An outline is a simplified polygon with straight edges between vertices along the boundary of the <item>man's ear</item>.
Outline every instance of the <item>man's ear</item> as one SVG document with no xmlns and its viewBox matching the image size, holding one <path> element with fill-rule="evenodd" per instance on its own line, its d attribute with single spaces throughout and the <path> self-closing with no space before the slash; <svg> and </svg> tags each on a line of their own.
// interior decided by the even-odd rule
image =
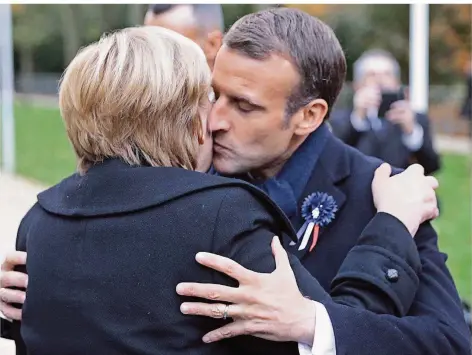
<svg viewBox="0 0 472 355">
<path fill-rule="evenodd" d="M 212 67 L 215 60 L 217 53 L 221 47 L 222 46 L 223 36 L 222 32 L 219 30 L 214 30 L 208 34 L 207 39 L 204 46 L 204 51 L 208 62 L 211 68 Z"/>
<path fill-rule="evenodd" d="M 297 114 L 296 125 L 294 133 L 298 135 L 304 136 L 309 134 L 316 130 L 323 122 L 328 112 L 328 105 L 326 101 L 322 99 L 315 99 L 308 104 L 300 110 Z"/>
</svg>

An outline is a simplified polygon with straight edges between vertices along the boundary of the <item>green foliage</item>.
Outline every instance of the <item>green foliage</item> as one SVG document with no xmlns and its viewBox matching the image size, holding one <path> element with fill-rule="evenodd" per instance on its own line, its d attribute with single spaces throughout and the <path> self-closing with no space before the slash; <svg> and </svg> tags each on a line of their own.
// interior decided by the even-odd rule
<svg viewBox="0 0 472 355">
<path fill-rule="evenodd" d="M 331 25 L 345 50 L 348 67 L 347 80 L 351 82 L 353 64 L 358 57 L 365 51 L 370 49 L 379 48 L 392 52 L 398 59 L 402 68 L 408 68 L 409 42 L 409 5 L 347 5 L 338 10 L 328 12 L 323 18 L 327 23 Z M 404 82 L 408 82 L 408 70 L 402 70 L 402 78 Z"/>
<path fill-rule="evenodd" d="M 389 4 L 391 5 L 332 5 L 330 10 L 320 14 L 314 13 L 332 26 L 345 50 L 348 64 L 348 80 L 352 80 L 352 64 L 366 49 L 378 48 L 390 51 L 398 60 L 402 69 L 402 81 L 408 84 L 409 70 L 409 34 L 410 9 L 409 5 Z M 429 38 L 430 64 L 430 83 L 435 84 L 439 83 L 446 84 L 463 81 L 462 66 L 470 58 L 471 40 L 471 20 L 470 7 L 459 5 L 445 4 L 443 5 L 430 5 L 430 34 Z"/>
<path fill-rule="evenodd" d="M 56 29 L 53 21 L 52 20 L 55 9 L 53 5 L 48 5 L 43 4 L 39 5 L 31 5 L 22 7 L 19 11 L 15 12 L 13 18 L 13 30 L 14 44 L 20 48 L 34 49 L 42 45 L 53 34 Z"/>
<path fill-rule="evenodd" d="M 222 7 L 223 7 L 224 21 L 226 30 L 230 28 L 234 22 L 236 22 L 240 18 L 252 12 L 257 11 L 256 8 L 257 5 L 247 4 L 223 4 Z"/>
<path fill-rule="evenodd" d="M 82 46 L 98 39 L 102 33 L 125 27 L 142 23 L 147 5 L 131 4 L 56 4 L 54 5 L 23 5 L 14 12 L 14 28 L 15 52 L 17 57 L 28 51 L 33 51 L 35 69 L 39 72 L 62 72 L 69 58 Z M 402 79 L 407 84 L 409 72 L 409 5 L 392 4 L 372 5 L 363 4 L 351 5 L 334 5 L 306 4 L 299 6 L 316 16 L 320 17 L 333 27 L 346 52 L 348 64 L 348 80 L 352 78 L 352 64 L 364 50 L 375 47 L 391 51 L 399 60 L 402 70 Z M 432 84 L 460 82 L 463 80 L 462 68 L 470 57 L 471 43 L 471 11 L 468 5 L 439 4 L 430 6 L 430 80 Z M 248 13 L 258 10 L 261 5 L 245 4 L 223 4 L 223 11 L 227 29 L 238 19 Z M 20 62 L 16 57 L 15 64 Z"/>
</svg>

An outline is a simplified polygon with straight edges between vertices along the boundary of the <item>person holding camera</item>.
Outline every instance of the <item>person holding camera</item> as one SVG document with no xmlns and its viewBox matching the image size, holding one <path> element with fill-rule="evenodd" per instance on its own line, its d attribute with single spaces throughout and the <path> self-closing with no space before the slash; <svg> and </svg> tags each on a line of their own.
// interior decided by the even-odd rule
<svg viewBox="0 0 472 355">
<path fill-rule="evenodd" d="M 356 148 L 365 154 L 379 158 L 399 168 L 405 168 L 413 163 L 417 163 L 423 166 L 426 174 L 431 174 L 440 169 L 440 158 L 433 146 L 427 114 L 413 112 L 405 91 L 400 82 L 400 67 L 396 59 L 388 52 L 376 49 L 365 52 L 354 64 L 353 82 L 354 92 L 353 106 L 352 111 L 334 111 L 330 120 L 333 133 L 346 143 Z"/>
<path fill-rule="evenodd" d="M 466 92 L 463 103 L 461 107 L 460 116 L 464 119 L 469 121 L 469 136 L 472 140 L 472 59 L 465 66 Z"/>
</svg>

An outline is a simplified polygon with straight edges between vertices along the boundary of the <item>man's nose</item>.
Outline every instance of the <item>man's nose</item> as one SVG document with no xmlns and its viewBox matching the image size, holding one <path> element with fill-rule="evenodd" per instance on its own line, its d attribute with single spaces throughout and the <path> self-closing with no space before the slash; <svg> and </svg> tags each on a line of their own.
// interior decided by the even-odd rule
<svg viewBox="0 0 472 355">
<path fill-rule="evenodd" d="M 214 104 L 211 110 L 209 118 L 209 128 L 211 132 L 224 131 L 228 131 L 230 128 L 230 124 L 228 116 L 228 111 L 226 105 L 222 101 L 220 97 Z"/>
</svg>

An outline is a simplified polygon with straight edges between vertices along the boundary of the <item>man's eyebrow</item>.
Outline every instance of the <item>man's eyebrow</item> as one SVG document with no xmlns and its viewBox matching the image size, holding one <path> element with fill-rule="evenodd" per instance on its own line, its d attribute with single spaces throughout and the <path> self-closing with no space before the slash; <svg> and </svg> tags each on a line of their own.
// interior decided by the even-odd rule
<svg viewBox="0 0 472 355">
<path fill-rule="evenodd" d="M 238 95 L 228 95 L 230 98 L 236 101 L 241 101 L 246 103 L 256 108 L 261 109 L 265 109 L 265 107 L 260 104 L 257 103 L 246 97 Z"/>
<path fill-rule="evenodd" d="M 226 93 L 226 96 L 235 101 L 242 101 L 256 108 L 261 109 L 266 109 L 263 105 L 256 102 L 249 98 L 239 94 Z M 214 82 L 212 82 L 212 87 L 215 92 L 218 93 L 220 92 L 218 85 Z"/>
</svg>

